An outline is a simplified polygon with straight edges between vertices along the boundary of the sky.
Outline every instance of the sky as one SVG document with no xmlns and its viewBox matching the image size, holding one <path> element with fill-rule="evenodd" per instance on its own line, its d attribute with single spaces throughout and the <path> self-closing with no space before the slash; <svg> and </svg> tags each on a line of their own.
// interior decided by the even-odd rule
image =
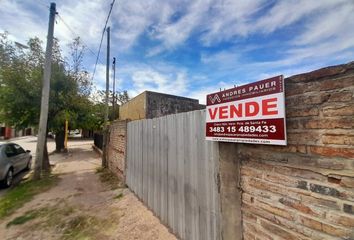
<svg viewBox="0 0 354 240">
<path fill-rule="evenodd" d="M 114 5 L 108 25 L 111 29 L 111 57 L 117 57 L 116 72 L 116 90 L 127 90 L 131 98 L 146 90 L 200 99 L 200 103 L 205 103 L 206 94 L 251 82 L 282 74 L 286 77 L 328 66 L 354 61 L 354 0 L 289 0 L 283 1 L 263 0 L 139 0 L 121 1 L 117 0 Z M 57 0 L 56 5 L 58 14 L 53 35 L 59 39 L 64 55 L 68 54 L 67 44 L 79 35 L 86 47 L 84 66 L 92 75 L 104 25 L 112 0 Z M 25 44 L 29 38 L 36 36 L 46 42 L 50 1 L 42 0 L 0 0 L 0 32 L 8 31 L 10 39 Z M 93 81 L 96 89 L 105 89 L 106 38 L 104 39 L 95 75 Z"/>
</svg>

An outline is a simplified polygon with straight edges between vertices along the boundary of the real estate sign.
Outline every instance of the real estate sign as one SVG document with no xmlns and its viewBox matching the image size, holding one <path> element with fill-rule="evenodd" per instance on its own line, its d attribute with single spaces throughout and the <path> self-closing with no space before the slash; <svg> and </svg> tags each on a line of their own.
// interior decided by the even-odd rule
<svg viewBox="0 0 354 240">
<path fill-rule="evenodd" d="M 207 95 L 206 120 L 206 140 L 258 144 L 287 145 L 286 134 L 285 109 L 284 84 L 283 76 L 275 77 Z"/>
</svg>

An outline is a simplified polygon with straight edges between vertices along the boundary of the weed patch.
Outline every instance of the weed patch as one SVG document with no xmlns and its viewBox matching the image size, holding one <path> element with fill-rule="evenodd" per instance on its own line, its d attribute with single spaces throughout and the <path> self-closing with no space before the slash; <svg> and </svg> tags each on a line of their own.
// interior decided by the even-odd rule
<svg viewBox="0 0 354 240">
<path fill-rule="evenodd" d="M 101 167 L 96 169 L 96 172 L 99 176 L 99 178 L 101 182 L 109 185 L 111 189 L 112 190 L 123 187 L 123 185 L 115 174 L 113 174 L 110 170 Z"/>
<path fill-rule="evenodd" d="M 100 222 L 99 222 L 97 218 L 91 216 L 85 215 L 78 215 L 61 225 L 61 227 L 64 231 L 62 237 L 60 238 L 64 240 L 79 239 L 91 239 L 92 236 L 94 236 L 98 229 L 95 229 L 95 226 L 98 226 Z"/>
<path fill-rule="evenodd" d="M 4 196 L 0 198 L 0 219 L 10 215 L 16 210 L 22 207 L 25 203 L 30 201 L 35 195 L 46 191 L 55 185 L 56 185 L 59 179 L 58 177 L 54 175 L 43 177 L 43 178 L 39 180 L 28 180 L 21 183 L 17 186 L 7 192 Z"/>
<path fill-rule="evenodd" d="M 122 193 L 118 194 L 118 195 L 113 198 L 115 199 L 120 199 L 124 196 L 123 193 Z"/>
<path fill-rule="evenodd" d="M 11 221 L 6 225 L 7 228 L 11 226 L 12 225 L 20 225 L 25 223 L 31 220 L 36 218 L 38 216 L 38 212 L 36 211 L 28 211 L 30 212 L 26 212 L 24 215 L 17 217 Z"/>
</svg>

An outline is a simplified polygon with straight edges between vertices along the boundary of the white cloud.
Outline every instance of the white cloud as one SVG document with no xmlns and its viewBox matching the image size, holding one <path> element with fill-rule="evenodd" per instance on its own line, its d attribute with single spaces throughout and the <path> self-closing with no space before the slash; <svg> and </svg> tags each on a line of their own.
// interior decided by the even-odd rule
<svg viewBox="0 0 354 240">
<path fill-rule="evenodd" d="M 35 14 L 30 10 L 25 7 L 24 4 L 20 3 L 17 1 L 6 0 L 2 0 L 0 3 L 0 10 L 1 22 L 0 31 L 8 31 L 12 39 L 21 43 L 25 44 L 30 37 L 39 36 L 43 41 L 45 38 L 40 36 L 46 36 L 47 22 L 43 22 L 39 15 L 49 11 L 42 7 L 38 8 L 38 11 L 40 14 Z"/>
<path fill-rule="evenodd" d="M 347 4 L 343 4 L 331 9 L 330 11 L 326 11 L 323 15 L 318 16 L 311 21 L 304 25 L 304 30 L 299 36 L 294 39 L 294 44 L 301 45 L 312 44 L 324 41 L 330 40 L 330 38 L 336 38 L 336 39 L 349 37 L 353 38 L 354 32 L 352 31 L 347 31 L 350 29 L 354 29 L 354 2 L 347 1 Z"/>
<path fill-rule="evenodd" d="M 174 74 L 162 73 L 157 71 L 150 68 L 146 68 L 148 69 L 144 69 L 136 71 L 132 74 L 133 89 L 139 92 L 142 92 L 146 90 L 178 95 L 181 95 L 185 93 L 187 89 L 188 85 L 186 76 L 186 72 L 181 71 Z"/>
<path fill-rule="evenodd" d="M 246 36 L 252 28 L 252 15 L 262 9 L 267 1 L 263 0 L 253 0 L 255 1 L 244 0 L 236 1 L 229 0 L 225 1 L 214 1 L 210 7 L 210 14 L 203 20 L 203 28 L 204 34 L 202 34 L 201 41 L 206 45 L 212 45 L 221 41 L 229 40 L 235 36 Z"/>
<path fill-rule="evenodd" d="M 315 15 L 322 15 L 321 12 L 327 9 L 330 9 L 344 2 L 349 2 L 346 0 L 324 0 L 320 1 L 314 0 L 290 0 L 286 1 L 280 1 L 275 4 L 266 15 L 258 19 L 254 27 L 253 26 L 254 31 L 260 31 L 266 33 L 270 33 L 274 31 L 294 23 L 308 16 L 312 17 Z"/>
<path fill-rule="evenodd" d="M 185 14 L 179 19 L 175 22 L 170 22 L 167 24 L 162 25 L 156 28 L 156 33 L 154 36 L 155 39 L 161 40 L 163 46 L 167 49 L 173 48 L 185 42 L 189 38 L 192 33 L 202 22 L 207 17 L 208 9 L 212 1 L 208 0 L 198 0 L 193 2 L 188 8 Z"/>
<path fill-rule="evenodd" d="M 118 2 L 114 10 L 112 17 L 113 26 L 115 30 L 113 34 L 115 38 L 118 42 L 118 48 L 122 50 L 126 50 L 133 46 L 141 35 L 145 33 L 148 35 L 154 34 L 155 29 L 158 25 L 162 25 L 166 23 L 177 8 L 173 8 L 174 3 L 169 2 L 154 0 L 150 1 L 139 0 L 135 1 L 126 1 Z"/>
<path fill-rule="evenodd" d="M 98 47 L 99 41 L 101 37 L 102 32 L 109 5 L 106 1 L 100 0 L 93 1 L 87 0 L 82 0 L 80 1 L 63 1 L 58 4 L 57 9 L 59 16 L 63 18 L 64 22 L 62 22 L 60 18 L 57 17 L 56 34 L 62 41 L 71 42 L 74 37 L 80 36 L 89 47 Z M 66 22 L 70 29 L 65 25 Z"/>
<path fill-rule="evenodd" d="M 106 87 L 106 65 L 101 64 L 97 64 L 95 75 L 93 81 L 94 79 L 94 84 L 100 89 L 105 89 Z M 113 72 L 112 68 L 110 68 L 109 73 L 109 77 L 110 81 L 109 84 L 111 90 L 113 86 Z M 117 76 L 117 72 L 116 75 L 116 90 L 118 90 L 118 86 L 120 86 L 122 82 L 122 79 Z"/>
</svg>

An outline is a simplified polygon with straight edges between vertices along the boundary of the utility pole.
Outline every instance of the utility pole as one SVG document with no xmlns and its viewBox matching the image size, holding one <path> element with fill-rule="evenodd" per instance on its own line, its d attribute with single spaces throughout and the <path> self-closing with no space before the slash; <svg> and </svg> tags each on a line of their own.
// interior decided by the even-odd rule
<svg viewBox="0 0 354 240">
<path fill-rule="evenodd" d="M 40 179 L 41 175 L 43 161 L 43 157 L 47 130 L 48 110 L 49 106 L 50 79 L 51 75 L 51 65 L 52 51 L 53 41 L 54 25 L 56 10 L 56 4 L 51 2 L 50 9 L 48 29 L 46 49 L 44 69 L 43 82 L 41 102 L 40 122 L 39 123 L 38 136 L 36 150 L 36 154 L 34 174 L 34 179 Z"/>
<path fill-rule="evenodd" d="M 106 90 L 105 109 L 104 130 L 103 141 L 102 167 L 107 167 L 107 152 L 108 138 L 109 136 L 108 131 L 109 133 L 108 125 L 108 121 L 109 105 L 108 107 L 109 99 L 109 76 L 110 56 L 110 27 L 107 27 L 107 50 L 106 69 Z"/>
<path fill-rule="evenodd" d="M 115 77 L 116 59 L 117 58 L 113 57 L 113 120 L 115 120 L 115 106 L 116 102 L 115 97 Z"/>
<path fill-rule="evenodd" d="M 105 117 L 105 126 L 107 126 L 108 119 L 109 107 L 109 76 L 110 58 L 110 27 L 107 27 L 107 54 L 106 71 L 106 97 L 105 102 L 106 106 Z"/>
</svg>

